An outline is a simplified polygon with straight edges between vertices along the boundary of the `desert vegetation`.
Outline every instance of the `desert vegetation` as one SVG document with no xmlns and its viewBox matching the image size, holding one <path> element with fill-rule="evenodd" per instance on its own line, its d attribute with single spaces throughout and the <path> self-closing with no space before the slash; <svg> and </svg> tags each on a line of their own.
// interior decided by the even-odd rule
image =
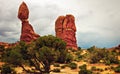
<svg viewBox="0 0 120 74">
<path fill-rule="evenodd" d="M 116 51 L 111 51 L 105 48 L 98 48 L 94 46 L 91 47 L 87 49 L 81 49 L 79 46 L 78 50 L 75 50 L 71 48 L 70 49 L 66 49 L 66 43 L 62 40 L 58 38 L 51 35 L 47 35 L 49 36 L 44 36 L 40 37 L 35 41 L 33 41 L 30 43 L 25 44 L 27 43 L 21 41 L 15 46 L 8 48 L 4 48 L 4 46 L 0 46 L 0 61 L 4 63 L 1 65 L 0 66 L 0 72 L 3 74 L 9 74 L 7 73 L 14 74 L 24 74 L 28 73 L 35 74 L 49 74 L 60 73 L 64 74 L 68 73 L 75 74 L 109 74 L 120 73 L 120 58 L 119 60 L 120 53 Z M 20 72 L 15 69 L 18 68 L 22 71 Z"/>
</svg>

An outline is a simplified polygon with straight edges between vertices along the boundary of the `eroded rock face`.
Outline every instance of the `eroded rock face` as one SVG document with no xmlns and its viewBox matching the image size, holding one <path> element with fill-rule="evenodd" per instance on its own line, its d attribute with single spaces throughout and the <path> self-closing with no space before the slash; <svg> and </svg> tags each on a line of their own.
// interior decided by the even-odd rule
<svg viewBox="0 0 120 74">
<path fill-rule="evenodd" d="M 30 25 L 28 19 L 29 15 L 29 11 L 27 6 L 24 2 L 20 5 L 18 13 L 18 17 L 22 22 L 22 27 L 21 34 L 20 41 L 29 42 L 30 42 L 37 39 L 39 37 L 41 37 L 39 35 L 35 33 L 32 26 L 31 27 L 31 23 Z"/>
<path fill-rule="evenodd" d="M 67 48 L 72 48 L 76 50 L 77 50 L 76 36 L 76 32 L 75 19 L 73 15 L 68 15 L 64 16 L 59 16 L 56 21 L 55 24 L 55 26 L 56 36 L 64 40 L 67 44 Z"/>
</svg>

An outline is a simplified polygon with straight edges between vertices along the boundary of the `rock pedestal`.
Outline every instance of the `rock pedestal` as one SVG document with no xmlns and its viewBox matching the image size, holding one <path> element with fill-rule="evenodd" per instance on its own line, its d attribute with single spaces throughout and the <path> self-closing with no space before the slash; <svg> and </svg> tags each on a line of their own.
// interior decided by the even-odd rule
<svg viewBox="0 0 120 74">
<path fill-rule="evenodd" d="M 55 26 L 56 36 L 64 40 L 67 44 L 67 48 L 72 48 L 76 50 L 77 50 L 76 36 L 76 32 L 75 19 L 73 15 L 68 15 L 64 16 L 59 16 L 56 21 L 55 24 Z"/>
<path fill-rule="evenodd" d="M 27 6 L 24 2 L 20 5 L 18 13 L 18 17 L 22 22 L 22 28 L 21 32 L 20 41 L 29 42 L 30 42 L 37 39 L 39 37 L 41 37 L 39 35 L 35 33 L 32 26 L 31 27 L 31 23 L 30 25 L 28 19 L 29 15 L 29 11 Z"/>
</svg>

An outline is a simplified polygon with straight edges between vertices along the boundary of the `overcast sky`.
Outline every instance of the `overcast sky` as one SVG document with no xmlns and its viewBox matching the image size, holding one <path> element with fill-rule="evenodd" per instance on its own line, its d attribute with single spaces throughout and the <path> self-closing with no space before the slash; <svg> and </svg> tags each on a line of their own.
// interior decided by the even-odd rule
<svg viewBox="0 0 120 74">
<path fill-rule="evenodd" d="M 28 7 L 30 12 L 30 16 L 29 20 L 34 29 L 36 33 L 40 34 L 41 36 L 50 34 L 55 35 L 55 31 L 54 29 L 55 23 L 56 18 L 61 15 L 72 14 L 75 16 L 75 21 L 77 29 L 76 35 L 78 47 L 79 46 L 83 48 L 87 48 L 90 47 L 94 45 L 98 47 L 107 47 L 107 48 L 111 47 L 116 46 L 119 44 L 120 44 L 120 0 L 0 0 L 0 41 L 3 42 L 14 42 L 19 41 L 21 30 L 21 21 L 17 18 L 17 14 L 19 6 L 22 2 L 23 1 L 25 1 Z"/>
</svg>

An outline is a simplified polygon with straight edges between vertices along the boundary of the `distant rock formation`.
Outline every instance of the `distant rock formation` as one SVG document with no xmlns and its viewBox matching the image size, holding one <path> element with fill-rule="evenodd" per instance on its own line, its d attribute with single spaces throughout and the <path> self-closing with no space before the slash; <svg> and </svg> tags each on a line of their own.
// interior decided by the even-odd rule
<svg viewBox="0 0 120 74">
<path fill-rule="evenodd" d="M 29 11 L 27 6 L 24 2 L 20 5 L 18 13 L 18 17 L 22 22 L 22 27 L 21 34 L 20 41 L 29 42 L 30 42 L 37 39 L 39 37 L 41 37 L 39 35 L 35 33 L 32 26 L 31 27 L 31 23 L 30 25 L 28 20 L 29 16 Z"/>
<path fill-rule="evenodd" d="M 10 48 L 8 47 L 17 46 L 15 45 L 19 42 L 14 43 L 10 43 L 4 42 L 0 42 L 0 47 L 3 46 L 5 47 L 3 48 Z"/>
<path fill-rule="evenodd" d="M 76 36 L 76 32 L 75 19 L 73 15 L 68 15 L 64 16 L 59 16 L 56 21 L 55 24 L 55 28 L 56 36 L 64 40 L 67 44 L 67 48 L 72 48 L 76 50 L 77 50 Z"/>
<path fill-rule="evenodd" d="M 111 48 L 106 48 L 110 51 L 115 52 L 119 52 L 120 54 L 120 43 L 119 45 Z"/>
</svg>

